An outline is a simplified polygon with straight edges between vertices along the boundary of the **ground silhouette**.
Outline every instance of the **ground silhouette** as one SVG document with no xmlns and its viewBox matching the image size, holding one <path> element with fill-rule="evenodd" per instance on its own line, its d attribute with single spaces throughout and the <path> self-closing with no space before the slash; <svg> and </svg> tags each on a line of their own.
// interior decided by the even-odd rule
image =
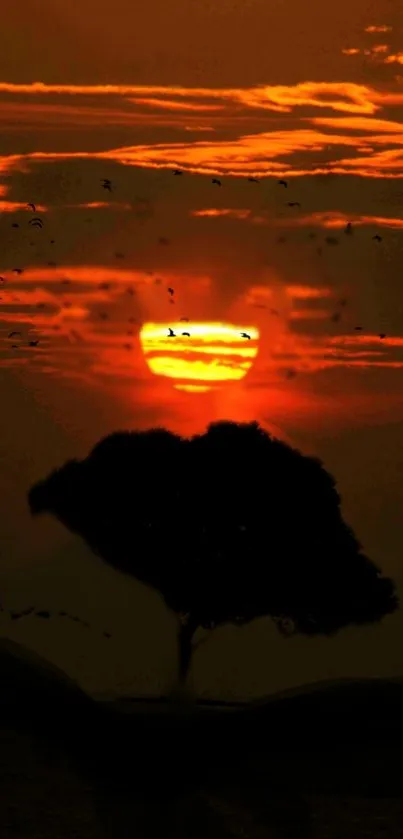
<svg viewBox="0 0 403 839">
<path fill-rule="evenodd" d="M 339 496 L 333 479 L 317 458 L 309 457 L 268 434 L 257 423 L 239 424 L 225 421 L 210 425 L 205 433 L 186 439 L 163 429 L 115 433 L 100 441 L 84 461 L 71 461 L 31 488 L 28 498 L 32 514 L 51 513 L 73 532 L 79 534 L 96 554 L 113 567 L 157 589 L 180 619 L 179 640 L 180 678 L 183 684 L 189 669 L 194 634 L 199 627 L 210 629 L 227 622 L 242 624 L 262 616 L 270 616 L 282 634 L 331 635 L 347 625 L 373 623 L 399 608 L 395 586 L 363 552 L 352 530 L 342 519 Z"/>
</svg>

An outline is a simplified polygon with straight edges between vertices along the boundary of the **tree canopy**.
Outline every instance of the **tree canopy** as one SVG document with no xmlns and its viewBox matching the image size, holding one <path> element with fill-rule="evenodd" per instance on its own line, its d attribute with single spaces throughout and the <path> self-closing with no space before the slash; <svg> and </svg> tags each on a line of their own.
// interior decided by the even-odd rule
<svg viewBox="0 0 403 839">
<path fill-rule="evenodd" d="M 365 554 L 350 527 L 343 520 L 335 481 L 318 459 L 303 454 L 269 434 L 256 423 L 238 424 L 228 421 L 211 424 L 205 433 L 186 439 L 163 429 L 115 433 L 100 441 L 83 461 L 70 461 L 29 491 L 29 503 L 32 514 L 51 513 L 71 531 L 80 535 L 98 556 L 110 565 L 159 590 L 169 608 L 179 614 L 192 616 L 193 625 L 209 628 L 228 622 L 245 623 L 259 616 L 270 616 L 284 632 L 288 620 L 294 631 L 307 635 L 331 634 L 348 625 L 372 623 L 399 608 L 395 586 Z"/>
</svg>

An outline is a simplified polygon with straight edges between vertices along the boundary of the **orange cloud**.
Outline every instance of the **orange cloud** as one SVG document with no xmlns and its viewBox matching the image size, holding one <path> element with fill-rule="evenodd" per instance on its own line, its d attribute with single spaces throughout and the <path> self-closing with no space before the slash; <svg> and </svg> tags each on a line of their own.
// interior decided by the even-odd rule
<svg viewBox="0 0 403 839">
<path fill-rule="evenodd" d="M 143 98 L 139 97 L 129 99 L 128 101 L 138 104 L 145 105 L 149 107 L 156 107 L 169 110 L 196 111 L 198 112 L 203 111 L 219 111 L 223 109 L 224 105 L 197 103 L 188 102 L 188 103 L 165 99 L 151 98 Z"/>
<path fill-rule="evenodd" d="M 392 31 L 392 26 L 386 25 L 370 25 L 365 28 L 364 31 L 371 34 L 388 32 Z"/>
<path fill-rule="evenodd" d="M 293 85 L 265 85 L 249 88 L 189 88 L 178 86 L 165 87 L 160 86 L 110 85 L 51 85 L 43 83 L 19 84 L 0 81 L 0 93 L 32 95 L 39 96 L 52 94 L 65 95 L 135 97 L 145 98 L 154 97 L 160 103 L 162 98 L 169 96 L 173 104 L 174 98 L 211 99 L 219 99 L 223 103 L 233 103 L 251 108 L 260 108 L 284 112 L 289 112 L 293 106 L 311 106 L 355 113 L 373 113 L 382 99 L 382 92 L 374 90 L 368 86 L 345 82 L 303 82 Z"/>
<path fill-rule="evenodd" d="M 227 217 L 239 219 L 244 219 L 249 217 L 253 212 L 249 209 L 223 208 L 207 208 L 205 209 L 190 211 L 190 215 L 196 217 Z"/>
<path fill-rule="evenodd" d="M 399 52 L 399 53 L 389 55 L 384 59 L 384 63 L 387 64 L 397 63 L 398 64 L 403 64 L 403 52 Z"/>
</svg>

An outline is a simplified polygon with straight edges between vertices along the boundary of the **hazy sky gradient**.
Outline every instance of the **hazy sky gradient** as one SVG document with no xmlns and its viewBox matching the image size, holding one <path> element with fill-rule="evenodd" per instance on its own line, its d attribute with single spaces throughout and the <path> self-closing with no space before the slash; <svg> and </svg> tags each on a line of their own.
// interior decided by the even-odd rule
<svg viewBox="0 0 403 839">
<path fill-rule="evenodd" d="M 403 16 L 394 0 L 339 2 L 331 8 L 315 1 L 247 0 L 149 2 L 140 7 L 126 0 L 109 3 L 85 0 L 73 7 L 64 0 L 43 0 L 33 5 L 25 1 L 2 11 L 4 38 L 0 60 L 0 478 L 2 505 L 0 514 L 1 600 L 9 608 L 29 606 L 73 610 L 94 627 L 88 631 L 64 621 L 12 623 L 2 616 L 0 630 L 51 657 L 93 690 L 127 689 L 141 691 L 165 689 L 174 673 L 174 623 L 155 596 L 105 568 L 76 540 L 53 522 L 29 520 L 25 494 L 31 484 L 70 457 L 84 456 L 99 437 L 116 429 L 162 424 L 188 434 L 219 418 L 255 419 L 304 450 L 319 455 L 338 480 L 345 514 L 370 556 L 401 583 L 403 473 L 403 289 L 401 273 L 403 238 Z M 280 640 L 269 624 L 221 631 L 200 649 L 194 662 L 198 691 L 237 695 L 255 694 L 305 680 L 343 675 L 403 674 L 399 651 L 403 634 L 402 618 L 397 614 L 375 629 L 343 632 L 333 641 Z M 260 329 L 259 353 L 251 372 L 237 385 L 203 393 L 184 392 L 150 373 L 141 351 L 138 332 L 145 321 L 168 323 L 185 315 L 191 321 L 220 321 Z M 171 365 L 174 349 L 158 346 Z M 102 189 L 101 178 L 111 179 L 112 192 Z M 108 642 L 101 637 L 104 627 L 114 634 Z M 35 216 L 43 221 L 42 229 L 29 224 Z M 166 289 L 175 287 L 174 307 Z"/>
</svg>

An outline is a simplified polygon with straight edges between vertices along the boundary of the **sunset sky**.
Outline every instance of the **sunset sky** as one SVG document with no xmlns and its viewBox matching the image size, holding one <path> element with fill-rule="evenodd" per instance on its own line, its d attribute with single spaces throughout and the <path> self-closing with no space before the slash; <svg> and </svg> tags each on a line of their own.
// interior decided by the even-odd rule
<svg viewBox="0 0 403 839">
<path fill-rule="evenodd" d="M 2 10 L 3 43 L 0 58 L 0 601 L 8 608 L 29 606 L 73 610 L 92 625 L 86 635 L 78 625 L 30 620 L 14 624 L 0 616 L 0 633 L 33 646 L 65 668 L 91 690 L 163 691 L 172 677 L 175 626 L 156 596 L 113 574 L 55 522 L 30 520 L 25 496 L 30 485 L 70 457 L 83 457 L 100 437 L 117 429 L 162 425 L 189 435 L 215 419 L 256 420 L 305 452 L 318 455 L 337 479 L 345 515 L 370 557 L 402 585 L 403 420 L 403 14 L 395 0 L 341 0 L 330 5 L 313 0 L 152 0 L 140 5 L 127 0 L 68 3 L 64 0 L 23 1 Z M 373 630 L 346 631 L 332 641 L 279 640 L 270 624 L 220 632 L 199 650 L 194 679 L 200 692 L 237 696 L 253 695 L 304 681 L 348 675 L 402 675 L 403 617 L 399 614 Z M 104 627 L 114 635 L 107 644 L 101 639 Z M 180 335 L 168 339 L 169 326 Z"/>
</svg>

